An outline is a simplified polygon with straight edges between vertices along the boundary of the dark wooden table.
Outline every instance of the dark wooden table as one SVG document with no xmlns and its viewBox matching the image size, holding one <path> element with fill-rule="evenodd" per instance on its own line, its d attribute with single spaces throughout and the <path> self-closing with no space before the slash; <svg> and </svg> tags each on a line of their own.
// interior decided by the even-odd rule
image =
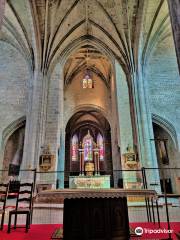
<svg viewBox="0 0 180 240">
<path fill-rule="evenodd" d="M 36 202 L 48 202 L 55 203 L 62 202 L 62 199 L 64 199 L 64 215 L 63 219 L 64 235 L 64 240 L 128 240 L 130 236 L 129 235 L 129 220 L 128 215 L 127 196 L 141 196 L 152 197 L 156 196 L 156 192 L 152 190 L 136 190 L 114 189 L 64 189 L 60 190 L 53 190 L 43 191 L 37 195 Z"/>
</svg>

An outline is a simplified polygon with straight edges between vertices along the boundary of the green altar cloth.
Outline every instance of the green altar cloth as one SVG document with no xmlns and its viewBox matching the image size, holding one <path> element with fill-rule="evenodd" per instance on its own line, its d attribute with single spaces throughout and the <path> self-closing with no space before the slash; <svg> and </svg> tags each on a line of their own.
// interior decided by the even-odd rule
<svg viewBox="0 0 180 240">
<path fill-rule="evenodd" d="M 94 189 L 94 188 L 109 189 L 110 187 L 110 175 L 103 175 L 99 176 L 70 176 L 69 179 L 69 188 L 86 188 Z"/>
</svg>

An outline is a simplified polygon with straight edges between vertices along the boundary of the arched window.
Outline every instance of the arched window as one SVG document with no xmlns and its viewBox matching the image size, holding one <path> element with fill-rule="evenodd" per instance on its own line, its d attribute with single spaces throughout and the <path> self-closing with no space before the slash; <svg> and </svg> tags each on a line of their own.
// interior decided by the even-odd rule
<svg viewBox="0 0 180 240">
<path fill-rule="evenodd" d="M 78 138 L 76 134 L 72 137 L 71 148 L 71 157 L 72 161 L 77 161 L 78 159 Z"/>
<path fill-rule="evenodd" d="M 104 159 L 104 143 L 102 135 L 99 133 L 97 136 L 97 145 L 99 149 L 99 157 L 100 161 L 103 161 Z"/>
<path fill-rule="evenodd" d="M 94 86 L 93 85 L 93 81 L 89 74 L 86 74 L 83 80 L 82 81 L 82 87 L 85 88 L 93 88 Z"/>
<path fill-rule="evenodd" d="M 88 129 L 88 134 L 83 138 L 84 152 L 84 161 L 93 161 L 93 139 L 91 135 L 90 134 L 89 130 Z"/>
</svg>

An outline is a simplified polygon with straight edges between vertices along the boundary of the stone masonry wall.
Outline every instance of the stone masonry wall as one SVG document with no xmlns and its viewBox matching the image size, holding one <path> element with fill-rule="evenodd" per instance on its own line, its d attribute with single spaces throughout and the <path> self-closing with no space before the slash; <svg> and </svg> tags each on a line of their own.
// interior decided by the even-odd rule
<svg viewBox="0 0 180 240">
<path fill-rule="evenodd" d="M 27 84 L 29 77 L 29 72 L 25 61 L 21 55 L 12 47 L 10 45 L 0 41 L 0 99 L 0 143 L 2 147 L 2 133 L 4 129 L 8 127 L 11 123 L 15 121 L 21 117 L 26 115 L 26 111 L 27 89 Z M 0 167 L 2 163 L 2 159 L 0 161 Z M 1 157 L 2 158 L 3 154 L 2 152 Z"/>
<path fill-rule="evenodd" d="M 156 47 L 149 61 L 147 68 L 146 77 L 146 81 L 148 89 L 151 114 L 155 114 L 163 118 L 173 125 L 176 131 L 179 143 L 180 143 L 180 85 L 180 81 L 177 62 L 176 56 L 173 39 L 172 35 L 166 38 L 161 42 Z M 172 166 L 176 165 L 176 167 L 180 166 L 180 160 L 179 162 L 180 152 L 173 161 L 177 161 Z"/>
</svg>

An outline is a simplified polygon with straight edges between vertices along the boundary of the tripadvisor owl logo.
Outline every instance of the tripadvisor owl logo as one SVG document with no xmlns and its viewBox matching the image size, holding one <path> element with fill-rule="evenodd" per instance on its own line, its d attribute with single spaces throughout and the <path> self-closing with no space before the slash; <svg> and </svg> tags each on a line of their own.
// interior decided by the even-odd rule
<svg viewBox="0 0 180 240">
<path fill-rule="evenodd" d="M 143 228 L 141 227 L 136 227 L 135 230 L 135 234 L 139 236 L 143 235 Z"/>
<path fill-rule="evenodd" d="M 141 236 L 144 234 L 142 233 L 147 234 L 160 234 L 164 233 L 168 234 L 166 233 L 170 233 L 172 234 L 174 230 L 166 229 L 153 229 L 138 227 L 136 227 L 135 230 L 135 234 L 139 236 Z"/>
</svg>

